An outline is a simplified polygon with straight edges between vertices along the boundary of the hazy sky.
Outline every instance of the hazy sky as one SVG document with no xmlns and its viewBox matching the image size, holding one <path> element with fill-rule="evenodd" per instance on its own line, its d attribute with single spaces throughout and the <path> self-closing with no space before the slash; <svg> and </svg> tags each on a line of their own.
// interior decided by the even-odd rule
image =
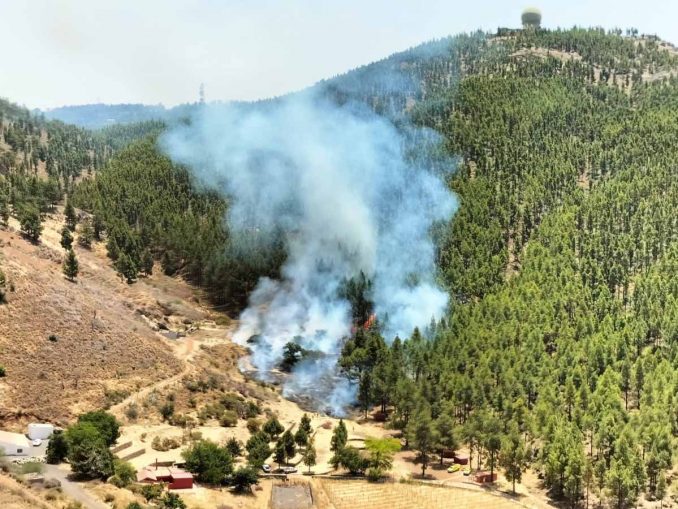
<svg viewBox="0 0 678 509">
<path fill-rule="evenodd" d="M 136 102 L 173 104 L 196 101 L 200 83 L 205 82 L 207 100 L 261 98 L 302 88 L 319 80 L 434 38 L 477 29 L 495 30 L 497 26 L 518 26 L 521 10 L 532 2 L 500 0 L 151 0 L 0 0 L 0 96 L 33 107 L 51 107 L 68 104 Z M 635 0 L 571 1 L 544 0 L 534 2 L 542 11 L 545 27 L 574 26 L 634 27 L 678 44 L 678 1 Z"/>
</svg>

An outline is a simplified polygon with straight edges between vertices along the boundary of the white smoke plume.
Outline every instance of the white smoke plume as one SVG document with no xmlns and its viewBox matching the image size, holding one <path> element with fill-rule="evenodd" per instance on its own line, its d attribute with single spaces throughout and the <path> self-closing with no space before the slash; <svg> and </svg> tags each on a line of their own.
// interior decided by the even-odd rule
<svg viewBox="0 0 678 509">
<path fill-rule="evenodd" d="M 264 237 L 280 230 L 286 232 L 287 260 L 282 268 L 280 281 L 262 278 L 250 296 L 248 308 L 242 313 L 235 340 L 243 345 L 255 334 L 260 339 L 252 345 L 251 363 L 262 374 L 279 364 L 285 344 L 295 338 L 303 348 L 327 355 L 299 363 L 283 389 L 290 394 L 316 389 L 319 378 L 334 375 L 334 363 L 352 326 L 350 304 L 338 296 L 341 282 L 362 272 L 372 279 L 375 313 L 385 323 L 385 336 L 390 342 L 396 334 L 408 336 L 415 326 L 424 326 L 434 317 L 443 315 L 448 297 L 435 283 L 434 247 L 430 233 L 433 223 L 450 219 L 457 202 L 440 177 L 421 164 L 411 163 L 405 152 L 405 136 L 390 121 L 355 105 L 341 106 L 307 92 L 264 104 L 213 106 L 200 109 L 188 124 L 175 127 L 160 142 L 172 159 L 189 167 L 200 183 L 223 193 L 229 201 L 228 224 L 232 232 L 257 232 Z M 340 414 L 355 394 L 347 382 L 338 383 L 336 379 L 325 399 L 333 412 Z"/>
</svg>

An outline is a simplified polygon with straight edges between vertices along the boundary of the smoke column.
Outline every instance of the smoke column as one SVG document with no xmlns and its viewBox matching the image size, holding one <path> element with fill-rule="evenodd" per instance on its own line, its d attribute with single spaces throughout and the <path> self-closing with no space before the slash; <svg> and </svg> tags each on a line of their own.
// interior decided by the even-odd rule
<svg viewBox="0 0 678 509">
<path fill-rule="evenodd" d="M 377 316 L 385 323 L 385 338 L 409 336 L 415 326 L 424 326 L 434 317 L 441 317 L 447 305 L 447 294 L 435 285 L 434 246 L 429 232 L 433 223 L 451 218 L 457 202 L 440 178 L 422 164 L 411 162 L 405 151 L 407 137 L 388 120 L 354 104 L 342 107 L 309 92 L 262 104 L 201 107 L 190 123 L 172 128 L 160 143 L 173 160 L 189 167 L 199 183 L 222 193 L 229 200 L 228 225 L 232 232 L 256 232 L 265 237 L 280 231 L 286 232 L 287 258 L 278 281 L 263 277 L 249 298 L 249 306 L 242 314 L 234 340 L 242 345 L 255 334 L 260 339 L 252 345 L 251 362 L 262 376 L 280 363 L 284 345 L 295 337 L 302 347 L 325 354 L 298 364 L 282 390 L 288 395 L 318 390 L 318 379 L 332 373 L 343 341 L 351 332 L 350 304 L 337 295 L 342 280 L 357 275 L 361 270 L 373 280 L 373 299 Z M 335 379 L 322 399 L 338 415 L 355 398 L 352 386 Z M 429 141 L 434 133 L 422 133 Z"/>
</svg>

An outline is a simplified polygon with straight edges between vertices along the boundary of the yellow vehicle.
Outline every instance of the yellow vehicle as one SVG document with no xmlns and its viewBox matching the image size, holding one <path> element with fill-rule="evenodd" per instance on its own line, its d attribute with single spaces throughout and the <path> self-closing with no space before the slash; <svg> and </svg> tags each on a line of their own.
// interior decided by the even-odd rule
<svg viewBox="0 0 678 509">
<path fill-rule="evenodd" d="M 448 473 L 453 473 L 459 471 L 461 467 L 460 466 L 459 464 L 454 464 L 447 468 Z"/>
<path fill-rule="evenodd" d="M 470 467 L 466 467 L 463 471 L 463 475 L 465 476 L 469 476 L 471 473 L 471 469 Z"/>
</svg>

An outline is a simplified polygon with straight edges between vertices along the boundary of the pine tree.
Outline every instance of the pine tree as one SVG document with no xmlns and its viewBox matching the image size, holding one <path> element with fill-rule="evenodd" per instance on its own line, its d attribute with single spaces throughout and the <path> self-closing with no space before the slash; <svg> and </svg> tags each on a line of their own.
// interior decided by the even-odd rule
<svg viewBox="0 0 678 509">
<path fill-rule="evenodd" d="M 430 406 L 425 402 L 420 403 L 407 428 L 407 434 L 412 445 L 418 453 L 418 458 L 421 463 L 422 471 L 423 478 L 430 461 L 430 454 L 434 449 L 438 441 L 438 437 L 431 418 Z"/>
<path fill-rule="evenodd" d="M 19 212 L 18 217 L 22 233 L 33 242 L 38 242 L 43 229 L 41 216 L 36 207 L 26 205 L 28 206 L 23 206 Z"/>
<path fill-rule="evenodd" d="M 525 460 L 525 450 L 521 436 L 516 426 L 508 435 L 504 437 L 501 449 L 500 464 L 505 470 L 506 479 L 512 483 L 512 490 L 515 494 L 515 483 L 521 481 Z"/>
<path fill-rule="evenodd" d="M 280 440 L 276 445 L 274 452 L 274 460 L 278 465 L 279 469 L 283 463 L 287 464 L 287 459 L 288 457 L 286 451 L 285 444 Z"/>
<path fill-rule="evenodd" d="M 6 281 L 6 277 L 3 271 L 0 268 L 0 304 L 4 303 L 6 298 L 5 289 Z"/>
<path fill-rule="evenodd" d="M 313 438 L 310 438 L 307 443 L 306 448 L 303 455 L 303 462 L 308 468 L 308 472 L 311 473 L 311 467 L 316 464 L 317 455 L 315 446 Z"/>
<path fill-rule="evenodd" d="M 116 269 L 121 276 L 127 280 L 125 281 L 129 284 L 133 283 L 137 277 L 138 271 L 137 267 L 129 256 L 124 252 L 121 251 L 115 264 Z"/>
<path fill-rule="evenodd" d="M 663 508 L 663 501 L 667 494 L 667 485 L 666 478 L 663 471 L 659 476 L 656 488 L 655 493 L 656 498 L 660 501 L 660 509 Z"/>
<path fill-rule="evenodd" d="M 88 249 L 91 248 L 92 243 L 95 237 L 93 227 L 90 219 L 86 219 L 81 223 L 78 239 L 78 244 L 83 247 Z"/>
<path fill-rule="evenodd" d="M 74 281 L 77 276 L 79 272 L 79 266 L 78 261 L 74 252 L 72 249 L 67 251 L 66 257 L 63 264 L 63 272 L 70 281 Z"/>
<path fill-rule="evenodd" d="M 336 426 L 335 426 L 331 440 L 330 450 L 336 454 L 340 452 L 346 445 L 348 438 L 348 434 L 346 426 L 342 418 Z"/>
<path fill-rule="evenodd" d="M 77 223 L 77 216 L 74 208 L 68 199 L 64 211 L 65 218 L 65 222 L 68 228 L 73 232 L 75 232 Z"/>
<path fill-rule="evenodd" d="M 9 202 L 6 196 L 0 196 L 0 222 L 3 226 L 7 226 L 9 221 L 10 213 Z"/>
<path fill-rule="evenodd" d="M 71 232 L 67 226 L 64 226 L 61 232 L 61 237 L 60 244 L 64 250 L 68 251 L 72 249 L 73 239 Z"/>
<path fill-rule="evenodd" d="M 141 259 L 141 264 L 140 271 L 146 276 L 152 275 L 154 262 L 153 256 L 150 250 L 147 248 L 142 252 Z"/>
</svg>

